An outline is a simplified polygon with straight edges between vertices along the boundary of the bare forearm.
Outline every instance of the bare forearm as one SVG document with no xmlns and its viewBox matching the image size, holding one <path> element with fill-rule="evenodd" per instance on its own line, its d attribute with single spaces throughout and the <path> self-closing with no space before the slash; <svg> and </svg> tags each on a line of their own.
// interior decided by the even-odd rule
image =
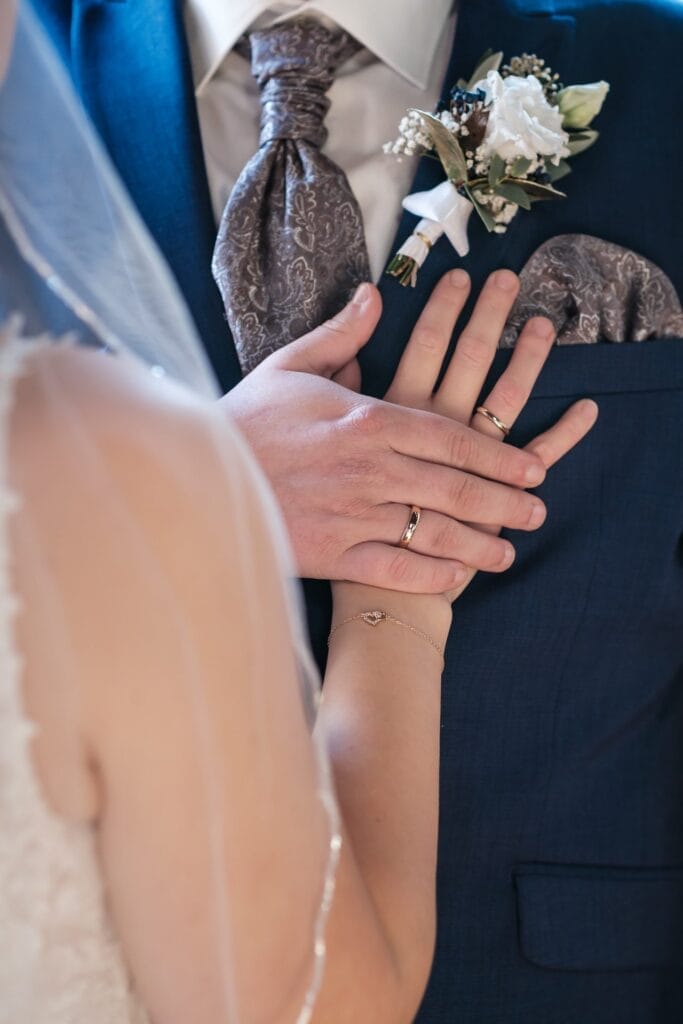
<svg viewBox="0 0 683 1024">
<path fill-rule="evenodd" d="M 435 929 L 434 896 L 438 813 L 438 774 L 441 656 L 425 639 L 405 627 L 387 621 L 374 628 L 356 620 L 339 628 L 332 641 L 319 728 L 323 730 L 331 758 L 347 838 L 337 896 L 330 924 L 328 974 L 316 1019 L 323 1024 L 370 1020 L 374 1022 L 410 1020 L 417 1007 L 431 961 Z M 335 624 L 368 609 L 379 607 L 443 644 L 450 622 L 450 609 L 443 598 L 413 598 L 362 587 L 341 586 L 335 594 Z"/>
</svg>

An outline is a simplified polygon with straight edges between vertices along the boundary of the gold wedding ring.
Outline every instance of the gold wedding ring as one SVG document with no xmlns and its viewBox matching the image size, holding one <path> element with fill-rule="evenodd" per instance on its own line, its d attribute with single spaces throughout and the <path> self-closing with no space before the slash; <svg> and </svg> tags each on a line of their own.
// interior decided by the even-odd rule
<svg viewBox="0 0 683 1024">
<path fill-rule="evenodd" d="M 482 415 L 507 437 L 509 435 L 511 428 L 504 423 L 493 413 L 486 407 L 482 405 L 476 408 L 476 413 Z"/>
<path fill-rule="evenodd" d="M 405 548 L 409 547 L 415 533 L 420 522 L 422 513 L 421 509 L 416 505 L 411 506 L 410 517 L 399 542 L 399 547 Z"/>
</svg>

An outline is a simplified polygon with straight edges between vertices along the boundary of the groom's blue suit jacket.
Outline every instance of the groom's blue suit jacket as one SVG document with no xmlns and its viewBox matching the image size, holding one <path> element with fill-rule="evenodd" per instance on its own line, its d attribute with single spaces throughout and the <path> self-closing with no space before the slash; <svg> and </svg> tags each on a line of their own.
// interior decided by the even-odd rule
<svg viewBox="0 0 683 1024">
<path fill-rule="evenodd" d="M 591 436 L 550 475 L 540 492 L 549 506 L 549 523 L 537 534 L 516 536 L 518 561 L 502 579 L 480 575 L 456 607 L 444 678 L 437 950 L 434 970 L 419 1020 L 425 1024 L 682 1024 L 683 1016 L 683 339 L 556 348 L 512 439 L 521 445 L 581 396 L 596 397 L 601 419 Z M 557 233 L 584 232 L 630 247 L 659 264 L 683 291 L 681 64 L 683 60 L 683 4 L 621 0 L 462 0 L 455 46 L 444 87 L 470 72 L 485 49 L 539 53 L 570 83 L 607 79 L 613 86 L 598 124 L 602 134 L 597 146 L 573 160 L 574 173 L 562 183 L 570 198 L 520 214 L 505 237 L 487 236 L 479 223 L 471 223 L 471 255 L 463 261 L 477 289 L 495 266 L 521 268 L 540 243 Z M 238 365 L 209 267 L 215 236 L 179 3 L 172 0 L 36 0 L 128 188 L 177 277 L 223 386 L 230 388 L 239 378 Z M 383 279 L 384 318 L 363 359 L 365 388 L 382 395 L 420 309 L 438 277 L 458 260 L 444 238 L 432 252 L 415 291 Z M 313 642 L 322 653 L 329 615 L 327 587 L 308 588 Z M 417 172 L 416 189 L 438 183 L 438 166 L 424 159 Z M 398 230 L 401 241 L 416 221 L 406 213 Z"/>
</svg>

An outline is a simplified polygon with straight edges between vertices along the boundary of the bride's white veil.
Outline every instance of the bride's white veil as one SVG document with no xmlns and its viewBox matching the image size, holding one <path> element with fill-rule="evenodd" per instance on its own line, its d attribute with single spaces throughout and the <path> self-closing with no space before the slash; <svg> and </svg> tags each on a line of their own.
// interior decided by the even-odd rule
<svg viewBox="0 0 683 1024">
<path fill-rule="evenodd" d="M 206 395 L 216 394 L 212 373 L 171 275 L 127 198 L 81 108 L 65 74 L 26 4 L 20 6 L 13 51 L 0 97 L 0 212 L 21 256 L 55 296 L 81 323 L 80 333 L 114 349 L 124 349 L 139 356 L 147 365 L 160 365 L 175 378 Z M 47 325 L 54 330 L 58 307 L 41 303 Z M 3 273 L 20 272 L 6 257 L 6 240 L 2 240 Z M 34 318 L 38 315 L 33 300 L 29 315 Z"/>
<path fill-rule="evenodd" d="M 103 361 L 114 356 L 139 363 L 140 371 L 172 379 L 208 403 L 219 395 L 212 371 L 175 282 L 125 193 L 75 95 L 63 67 L 27 3 L 19 2 L 13 43 L 3 70 L 3 25 L 13 1 L 5 0 L 0 25 L 0 326 L 17 317 L 25 337 L 71 335 L 80 344 L 103 349 Z M 332 895 L 339 844 L 337 815 L 324 751 L 316 745 L 313 785 L 318 793 L 327 836 L 310 879 L 311 906 L 301 909 L 305 951 L 299 969 L 307 978 L 299 1021 L 308 1021 L 320 984 L 324 961 L 324 930 Z M 266 1024 L 256 1020 L 233 969 L 241 936 L 231 928 L 231 878 L 216 881 L 216 941 L 225 971 L 225 1024 Z M 235 463 L 248 464 L 281 556 L 279 571 L 283 581 L 293 576 L 288 547 L 274 502 L 235 431 L 227 425 L 215 432 L 215 449 L 229 486 L 234 486 Z M 249 704 L 255 754 L 265 775 L 287 769 L 275 756 L 277 720 L 262 711 L 268 700 L 269 679 L 255 677 L 260 690 Z M 293 588 L 289 598 L 292 639 L 301 667 L 300 698 L 310 725 L 319 699 L 319 684 L 305 643 L 297 595 Z M 243 597 L 249 612 L 251 636 L 241 638 L 256 651 L 263 642 L 258 579 Z M 204 732 L 206 723 L 200 706 L 197 710 L 196 741 L 204 762 L 208 790 L 214 789 L 211 745 Z M 224 857 L 220 837 L 240 830 L 237 822 L 228 831 L 209 821 L 216 864 Z M 207 793 L 215 815 L 222 814 L 220 794 Z M 85 459 L 93 457 L 87 436 L 80 437 Z M 200 692 L 188 669 L 187 685 L 197 699 Z M 274 834 L 271 856 L 278 857 L 277 838 Z"/>
</svg>

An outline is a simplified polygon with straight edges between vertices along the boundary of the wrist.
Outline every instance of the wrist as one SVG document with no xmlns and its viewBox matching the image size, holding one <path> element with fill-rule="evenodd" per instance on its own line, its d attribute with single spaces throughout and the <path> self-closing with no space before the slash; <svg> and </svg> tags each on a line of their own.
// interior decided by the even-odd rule
<svg viewBox="0 0 683 1024">
<path fill-rule="evenodd" d="M 333 604 L 332 628 L 346 619 L 367 611 L 380 610 L 422 631 L 432 637 L 441 647 L 445 644 L 452 621 L 452 607 L 445 595 L 416 595 L 387 590 L 356 583 L 339 582 L 332 584 Z"/>
</svg>

